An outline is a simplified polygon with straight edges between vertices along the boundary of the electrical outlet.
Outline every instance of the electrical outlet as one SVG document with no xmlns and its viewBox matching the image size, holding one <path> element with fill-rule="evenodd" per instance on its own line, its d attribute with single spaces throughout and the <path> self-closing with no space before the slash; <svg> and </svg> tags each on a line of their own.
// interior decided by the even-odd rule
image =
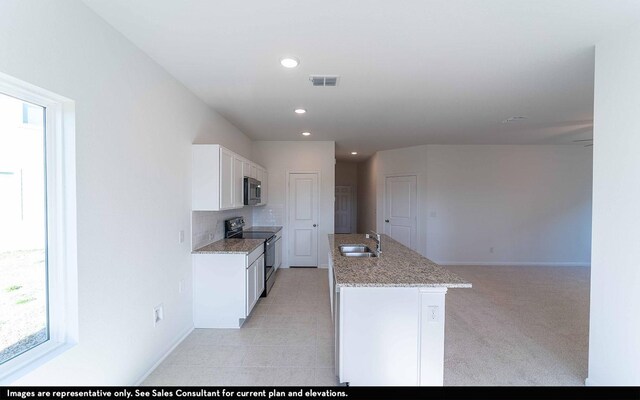
<svg viewBox="0 0 640 400">
<path fill-rule="evenodd" d="M 208 240 L 212 241 L 214 239 L 214 235 L 213 233 L 209 233 L 208 236 Z"/>
<path fill-rule="evenodd" d="M 428 306 L 427 311 L 427 318 L 429 322 L 438 322 L 439 320 L 439 307 L 437 306 Z"/>
<path fill-rule="evenodd" d="M 494 247 L 490 247 L 489 250 L 490 253 L 494 253 Z"/>
<path fill-rule="evenodd" d="M 180 280 L 178 286 L 178 292 L 179 294 L 183 293 L 184 287 L 184 281 L 182 280 Z"/>
<path fill-rule="evenodd" d="M 436 218 L 437 216 L 437 212 L 435 211 L 431 211 L 430 213 L 430 217 L 432 218 Z"/>
<path fill-rule="evenodd" d="M 184 230 L 180 230 L 179 233 L 179 243 L 184 243 L 185 238 L 185 234 Z"/>
<path fill-rule="evenodd" d="M 154 326 L 155 328 L 159 322 L 163 320 L 164 317 L 163 312 L 163 306 L 164 305 L 160 304 L 153 308 Z"/>
</svg>

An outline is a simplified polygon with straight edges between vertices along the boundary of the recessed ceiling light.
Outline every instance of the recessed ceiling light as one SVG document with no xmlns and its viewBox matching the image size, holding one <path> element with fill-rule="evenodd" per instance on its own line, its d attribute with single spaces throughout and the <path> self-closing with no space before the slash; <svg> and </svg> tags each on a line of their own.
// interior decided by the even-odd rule
<svg viewBox="0 0 640 400">
<path fill-rule="evenodd" d="M 312 134 L 309 132 L 302 132 L 301 134 L 304 136 L 309 136 Z"/>
<path fill-rule="evenodd" d="M 299 60 L 295 58 L 291 57 L 285 57 L 280 60 L 281 65 L 285 67 L 286 68 L 294 68 L 298 66 L 299 64 Z"/>
<path fill-rule="evenodd" d="M 302 108 L 297 108 L 293 111 L 297 114 L 304 114 L 308 111 L 306 109 Z"/>
<path fill-rule="evenodd" d="M 502 121 L 502 123 L 517 122 L 519 122 L 527 119 L 527 117 L 525 116 L 512 116 Z"/>
<path fill-rule="evenodd" d="M 357 155 L 358 153 L 354 151 L 350 153 L 353 155 Z"/>
</svg>

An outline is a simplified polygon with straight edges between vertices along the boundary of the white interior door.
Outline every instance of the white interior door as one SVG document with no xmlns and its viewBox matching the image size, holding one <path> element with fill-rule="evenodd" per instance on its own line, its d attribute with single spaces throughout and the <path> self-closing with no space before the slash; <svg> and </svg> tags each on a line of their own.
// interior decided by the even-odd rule
<svg viewBox="0 0 640 400">
<path fill-rule="evenodd" d="M 318 173 L 289 173 L 289 234 L 288 242 L 289 266 L 317 266 L 317 251 L 319 192 L 318 181 Z"/>
<path fill-rule="evenodd" d="M 399 176 L 397 177 L 387 177 L 385 181 L 385 199 L 384 232 L 395 240 L 412 249 L 416 250 L 417 240 L 417 180 L 416 176 Z"/>
<path fill-rule="evenodd" d="M 335 191 L 335 225 L 334 229 L 335 233 L 351 233 L 351 186 L 336 186 Z"/>
</svg>

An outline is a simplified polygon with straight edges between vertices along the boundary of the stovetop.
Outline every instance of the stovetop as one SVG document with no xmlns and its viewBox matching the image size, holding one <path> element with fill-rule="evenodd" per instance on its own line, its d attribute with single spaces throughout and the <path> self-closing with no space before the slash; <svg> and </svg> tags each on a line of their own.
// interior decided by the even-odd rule
<svg viewBox="0 0 640 400">
<path fill-rule="evenodd" d="M 231 238 L 246 239 L 265 239 L 265 240 L 270 238 L 275 235 L 274 234 L 270 232 L 266 232 L 248 231 L 250 232 L 244 231 L 242 231 L 237 233 L 232 236 L 229 237 Z"/>
</svg>

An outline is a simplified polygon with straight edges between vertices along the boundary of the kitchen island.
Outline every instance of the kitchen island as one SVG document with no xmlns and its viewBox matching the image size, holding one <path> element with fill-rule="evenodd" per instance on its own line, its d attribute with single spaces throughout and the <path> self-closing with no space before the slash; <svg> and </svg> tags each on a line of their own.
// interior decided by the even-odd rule
<svg viewBox="0 0 640 400">
<path fill-rule="evenodd" d="M 336 373 L 340 382 L 356 385 L 443 385 L 445 296 L 449 288 L 470 288 L 471 284 L 389 237 L 381 234 L 381 253 L 371 257 L 349 257 L 342 254 L 340 246 L 362 244 L 375 252 L 376 242 L 362 234 L 329 234 L 329 277 L 332 312 L 335 327 Z"/>
</svg>

